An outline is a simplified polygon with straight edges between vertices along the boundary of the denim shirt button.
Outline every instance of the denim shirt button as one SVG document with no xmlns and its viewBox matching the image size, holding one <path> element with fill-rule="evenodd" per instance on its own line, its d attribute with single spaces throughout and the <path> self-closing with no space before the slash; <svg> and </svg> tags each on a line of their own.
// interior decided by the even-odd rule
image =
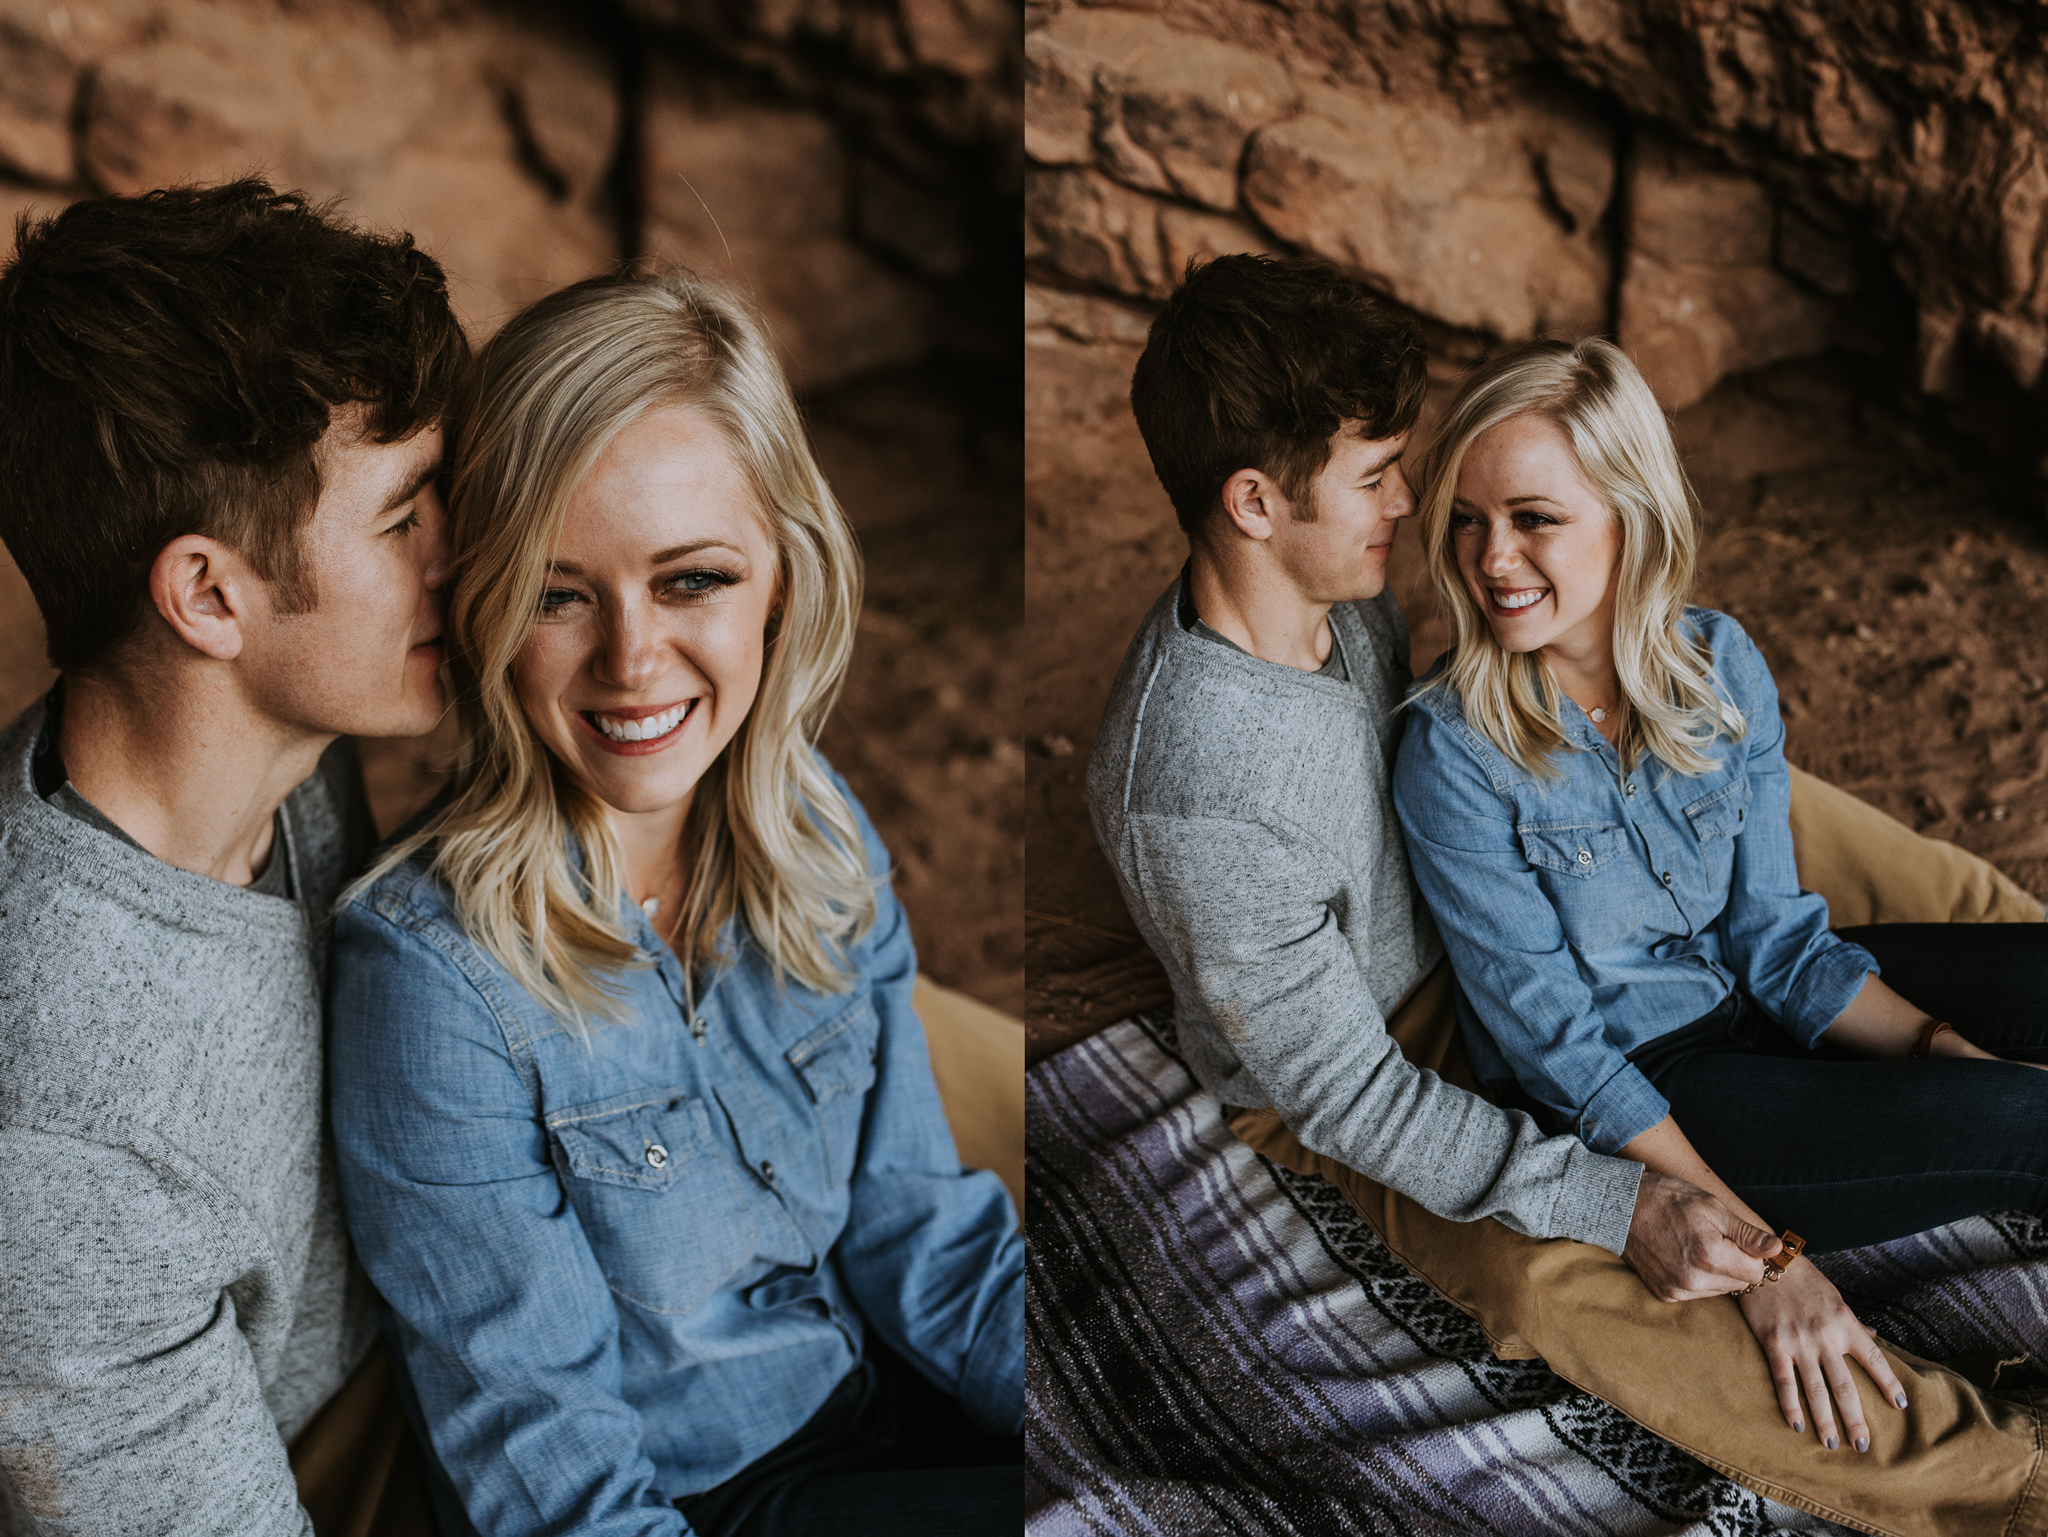
<svg viewBox="0 0 2048 1537">
<path fill-rule="evenodd" d="M 1637 788 L 1634 782 L 1628 782 L 1625 787 L 1626 796 L 1631 799 L 1635 798 L 1637 793 Z"/>
<path fill-rule="evenodd" d="M 659 1170 L 665 1167 L 669 1159 L 669 1155 L 665 1147 L 658 1143 L 648 1142 L 645 1154 L 646 1161 L 651 1168 Z"/>
<path fill-rule="evenodd" d="M 1582 865 L 1588 865 L 1592 863 L 1592 857 L 1589 851 L 1584 848 L 1580 848 L 1577 853 L 1577 861 Z"/>
<path fill-rule="evenodd" d="M 764 1159 L 759 1165 L 762 1176 L 766 1182 L 772 1186 L 776 1181 L 776 1174 L 772 1161 Z"/>
<path fill-rule="evenodd" d="M 1673 883 L 1673 877 L 1671 872 L 1667 870 L 1661 876 L 1662 882 L 1668 889 Z"/>
</svg>

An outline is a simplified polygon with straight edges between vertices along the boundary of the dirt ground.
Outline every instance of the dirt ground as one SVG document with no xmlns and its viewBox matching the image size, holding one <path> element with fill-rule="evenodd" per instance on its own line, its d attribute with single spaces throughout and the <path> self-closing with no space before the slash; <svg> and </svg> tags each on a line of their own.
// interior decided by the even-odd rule
<svg viewBox="0 0 2048 1537">
<path fill-rule="evenodd" d="M 1816 361 L 1731 380 L 1676 420 L 1677 439 L 1707 515 L 1697 601 L 1730 612 L 1747 627 L 1774 668 L 1787 721 L 1789 758 L 1931 836 L 1951 840 L 1991 860 L 2036 895 L 2048 895 L 2048 634 L 2038 616 L 2048 593 L 2048 525 L 1914 414 L 1889 405 L 1889 387 L 1869 379 L 1871 364 Z M 1180 566 L 1185 549 L 1123 399 L 1143 335 L 1143 312 L 1090 298 L 1040 291 L 1028 317 L 1026 462 L 1028 648 L 1026 966 L 1032 1059 L 1139 1008 L 1167 1000 L 1163 974 L 1138 939 L 1088 825 L 1082 779 L 1105 695 L 1136 624 Z M 1411 621 L 1418 672 L 1444 647 L 1446 631 L 1424 590 L 1413 529 L 1401 531 L 1389 578 Z"/>
<path fill-rule="evenodd" d="M 1023 1011 L 1022 942 L 1018 902 L 1023 877 L 1022 752 L 1016 725 L 1021 688 L 1022 568 L 1015 490 L 1020 480 L 1014 394 L 971 372 L 937 367 L 881 375 L 808 403 L 821 464 L 859 534 L 867 561 L 867 594 L 847 688 L 824 733 L 822 748 L 865 805 L 898 865 L 897 888 L 910 917 L 922 968 L 938 980 L 1015 1015 Z M 365 770 L 379 827 L 388 830 L 431 796 L 454 747 L 446 730 L 432 738 L 364 743 Z M 18 572 L 0 556 L 0 719 L 10 719 L 48 686 L 39 618 Z"/>
</svg>

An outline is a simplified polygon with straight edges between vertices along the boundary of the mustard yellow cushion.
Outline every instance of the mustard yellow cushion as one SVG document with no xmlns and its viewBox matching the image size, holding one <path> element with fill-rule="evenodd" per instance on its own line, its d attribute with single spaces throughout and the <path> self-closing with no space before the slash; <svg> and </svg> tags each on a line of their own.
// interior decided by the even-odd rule
<svg viewBox="0 0 2048 1537">
<path fill-rule="evenodd" d="M 2044 919 L 2043 904 L 1988 862 L 1951 843 L 1927 838 L 1850 794 L 1795 767 L 1790 770 L 1790 824 L 1800 884 L 1826 900 L 1832 927 L 1840 928 L 1879 923 L 1930 922 L 2038 922 Z"/>
</svg>

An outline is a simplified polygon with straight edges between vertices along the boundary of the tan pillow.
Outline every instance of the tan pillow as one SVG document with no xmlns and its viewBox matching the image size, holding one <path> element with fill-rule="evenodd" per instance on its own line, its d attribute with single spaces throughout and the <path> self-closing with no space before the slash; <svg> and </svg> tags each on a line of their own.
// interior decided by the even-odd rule
<svg viewBox="0 0 2048 1537">
<path fill-rule="evenodd" d="M 2044 919 L 2043 904 L 1982 858 L 1950 843 L 1927 838 L 1850 794 L 1795 767 L 1790 770 L 1790 824 L 1800 884 L 1827 901 L 1831 926 L 1841 928 L 1880 923 L 1931 922 L 2038 922 Z"/>
<path fill-rule="evenodd" d="M 962 1164 L 996 1172 L 1008 1187 L 1021 1218 L 1024 1202 L 1024 1100 L 1025 1032 L 1023 1022 L 919 974 L 911 1001 L 925 1029 L 933 1070 Z"/>
</svg>

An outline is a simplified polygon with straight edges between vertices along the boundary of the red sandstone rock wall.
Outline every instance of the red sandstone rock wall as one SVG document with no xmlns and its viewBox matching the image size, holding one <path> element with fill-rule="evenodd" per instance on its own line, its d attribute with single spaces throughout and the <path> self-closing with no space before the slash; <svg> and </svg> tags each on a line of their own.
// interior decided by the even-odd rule
<svg viewBox="0 0 2048 1537">
<path fill-rule="evenodd" d="M 959 277 L 988 275 L 987 227 L 1017 179 L 1000 148 L 1014 137 L 1015 7 L 1009 0 L 909 0 L 840 16 L 829 7 L 708 9 L 671 3 L 491 4 L 479 0 L 8 0 L 0 4 L 0 204 L 12 212 L 98 191 L 125 191 L 257 171 L 321 197 L 341 196 L 364 223 L 409 227 L 449 267 L 466 320 L 483 331 L 530 298 L 627 255 L 645 251 L 736 277 L 752 287 L 776 328 L 799 386 L 812 389 L 961 343 Z"/>
<path fill-rule="evenodd" d="M 1435 0 L 1256 6 L 1237 0 L 1136 0 L 1115 7 L 1032 0 L 1026 49 L 1027 256 L 1047 283 L 1151 301 L 1193 253 L 1273 247 L 1319 252 L 1356 269 L 1430 321 L 1447 356 L 1542 332 L 1611 331 L 1636 357 L 1668 408 L 1690 406 L 1728 375 L 1844 347 L 1877 355 L 1906 389 L 1953 401 L 2009 455 L 2036 455 L 2036 389 L 2048 351 L 2047 59 L 2038 7 L 1981 0 Z"/>
</svg>

